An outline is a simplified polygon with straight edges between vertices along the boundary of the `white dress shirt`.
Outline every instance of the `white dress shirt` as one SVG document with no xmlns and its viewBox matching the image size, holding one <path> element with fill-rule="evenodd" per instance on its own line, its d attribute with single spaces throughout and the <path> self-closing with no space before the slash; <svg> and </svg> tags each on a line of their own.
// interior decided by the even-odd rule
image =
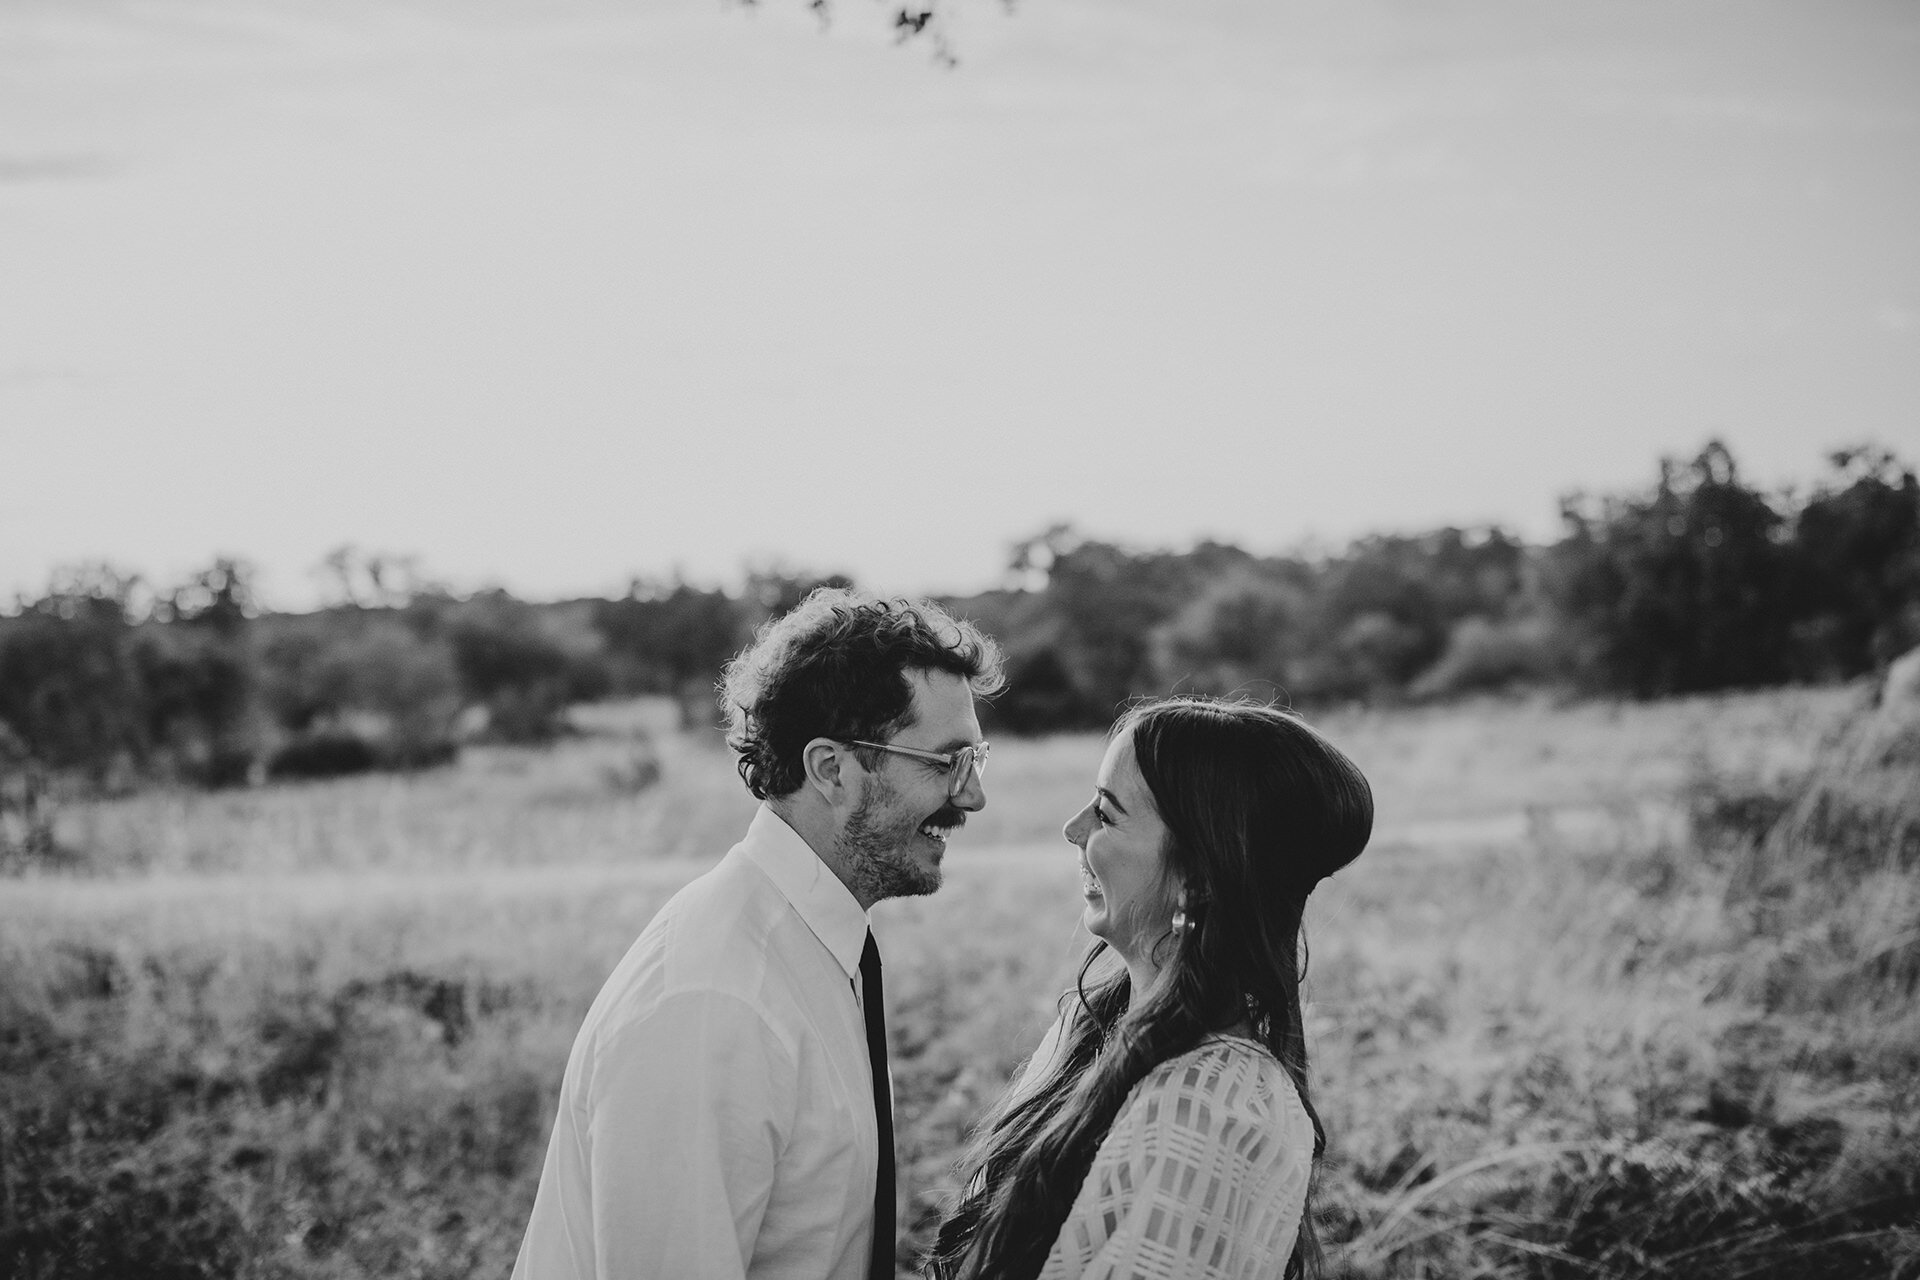
<svg viewBox="0 0 1920 1280">
<path fill-rule="evenodd" d="M 608 979 L 585 1018 L 566 1067 L 558 1112 L 535 1203 L 513 1274 L 519 1280 L 866 1280 L 873 1224 L 878 1137 L 857 974 L 869 919 L 855 898 L 784 820 L 763 804 L 744 837 L 715 868 L 680 890 L 650 922 Z"/>
</svg>

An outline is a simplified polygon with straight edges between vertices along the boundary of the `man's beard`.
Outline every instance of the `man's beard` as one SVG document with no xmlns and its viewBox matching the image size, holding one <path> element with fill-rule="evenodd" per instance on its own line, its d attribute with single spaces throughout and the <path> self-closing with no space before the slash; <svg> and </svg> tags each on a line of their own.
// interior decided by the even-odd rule
<svg viewBox="0 0 1920 1280">
<path fill-rule="evenodd" d="M 862 895 L 871 901 L 931 894 L 941 886 L 942 877 L 939 865 L 928 865 L 912 857 L 903 846 L 919 836 L 919 827 L 929 820 L 957 824 L 965 817 L 950 806 L 930 817 L 914 822 L 904 817 L 884 825 L 878 811 L 895 798 L 892 788 L 878 787 L 869 792 L 849 818 L 839 837 L 838 850 L 848 869 L 864 891 Z"/>
</svg>

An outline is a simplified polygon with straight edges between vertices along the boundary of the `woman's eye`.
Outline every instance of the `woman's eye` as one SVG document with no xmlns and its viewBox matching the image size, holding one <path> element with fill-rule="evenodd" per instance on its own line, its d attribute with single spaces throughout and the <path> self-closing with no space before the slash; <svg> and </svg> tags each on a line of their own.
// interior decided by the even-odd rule
<svg viewBox="0 0 1920 1280">
<path fill-rule="evenodd" d="M 1098 823 L 1103 826 L 1111 825 L 1111 820 L 1097 802 L 1093 806 L 1093 813 Z"/>
</svg>

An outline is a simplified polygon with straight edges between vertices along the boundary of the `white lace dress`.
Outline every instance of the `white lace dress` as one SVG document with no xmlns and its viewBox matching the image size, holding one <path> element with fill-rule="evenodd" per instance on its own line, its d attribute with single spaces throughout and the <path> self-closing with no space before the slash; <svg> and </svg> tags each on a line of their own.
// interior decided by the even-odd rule
<svg viewBox="0 0 1920 1280">
<path fill-rule="evenodd" d="M 1313 1126 L 1284 1067 L 1257 1042 L 1237 1037 L 1217 1037 L 1155 1069 L 1133 1089 L 1104 1140 L 1039 1276 L 1045 1280 L 1278 1280 L 1293 1249 L 1305 1203 L 1314 1145 Z M 1056 1041 L 1051 1033 L 1034 1058 L 1043 1062 Z"/>
</svg>

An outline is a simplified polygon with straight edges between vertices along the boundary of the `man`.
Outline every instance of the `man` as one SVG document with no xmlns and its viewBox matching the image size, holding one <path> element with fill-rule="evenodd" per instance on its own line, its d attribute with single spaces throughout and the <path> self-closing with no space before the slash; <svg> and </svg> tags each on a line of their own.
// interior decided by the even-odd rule
<svg viewBox="0 0 1920 1280">
<path fill-rule="evenodd" d="M 1001 688 L 1000 654 L 991 639 L 934 606 L 824 588 L 766 627 L 728 667 L 722 687 L 739 774 L 762 804 L 743 839 L 714 868 L 677 893 L 650 922 L 595 999 L 572 1050 L 537 1198 L 514 1272 L 515 1280 L 893 1280 L 891 1085 L 885 1073 L 879 961 L 867 923 L 875 901 L 936 890 L 947 837 L 985 804 L 982 775 L 986 755 L 973 700 Z"/>
</svg>

